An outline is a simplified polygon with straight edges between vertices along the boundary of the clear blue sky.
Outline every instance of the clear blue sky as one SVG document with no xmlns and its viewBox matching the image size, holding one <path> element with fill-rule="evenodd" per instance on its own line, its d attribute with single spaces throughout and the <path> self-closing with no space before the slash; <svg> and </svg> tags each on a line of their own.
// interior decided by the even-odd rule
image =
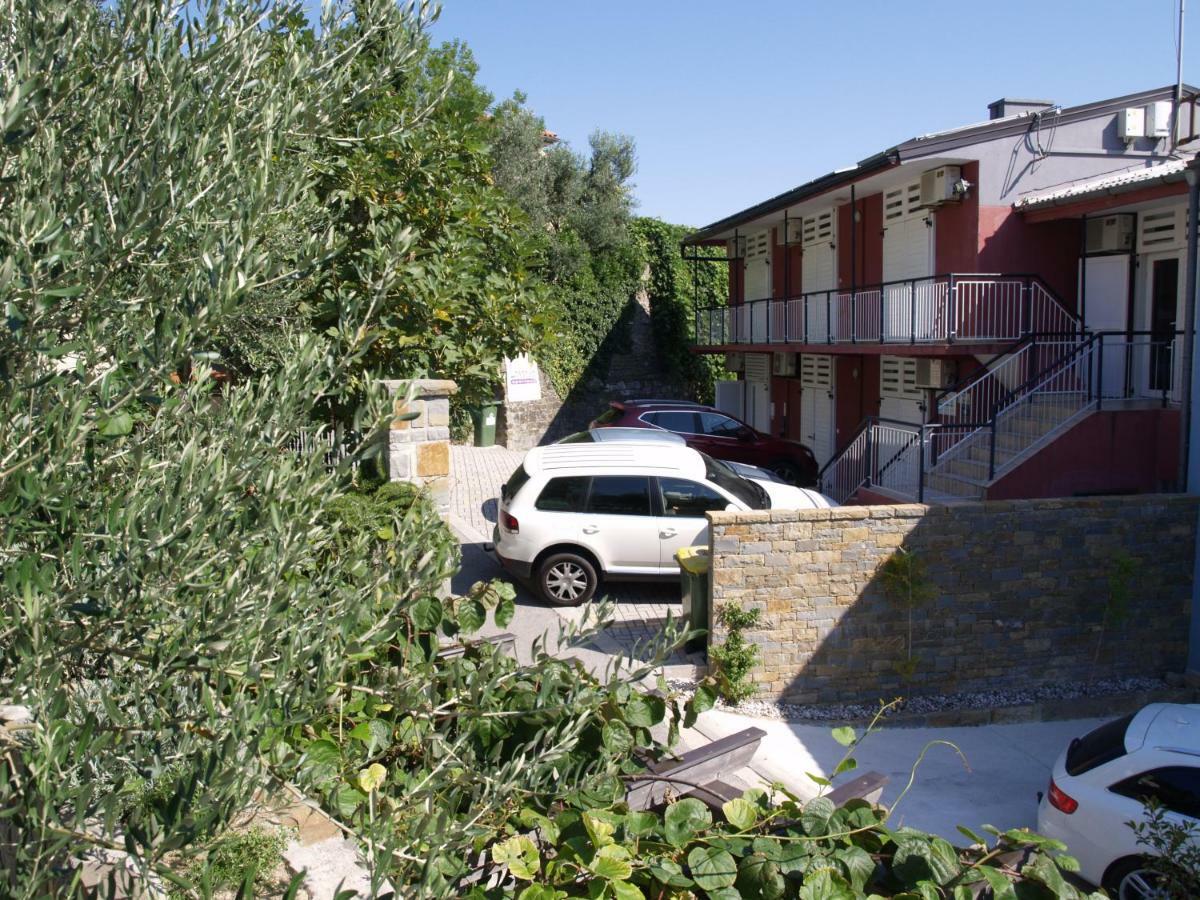
<svg viewBox="0 0 1200 900">
<path fill-rule="evenodd" d="M 640 213 L 697 227 L 913 136 L 986 119 L 988 103 L 1003 96 L 1049 99 L 1068 106 L 1174 82 L 1177 0 L 1038 0 L 868 2 L 864 0 L 757 0 L 743 3 L 671 0 L 587 2 L 580 0 L 444 0 L 441 20 L 432 28 L 435 40 L 463 39 L 477 56 L 480 82 L 500 99 L 520 88 L 551 129 L 582 151 L 595 128 L 633 135 L 640 155 L 636 190 Z M 1193 0 L 1185 30 L 1184 81 L 1200 80 L 1200 3 Z"/>
</svg>

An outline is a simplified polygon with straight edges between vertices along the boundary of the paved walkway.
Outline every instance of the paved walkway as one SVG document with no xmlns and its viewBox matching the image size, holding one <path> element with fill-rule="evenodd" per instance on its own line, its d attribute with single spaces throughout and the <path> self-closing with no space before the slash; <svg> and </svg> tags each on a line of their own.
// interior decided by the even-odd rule
<svg viewBox="0 0 1200 900">
<path fill-rule="evenodd" d="M 523 459 L 524 453 L 500 447 L 483 448 L 451 445 L 451 478 L 450 523 L 466 543 L 479 545 L 491 541 L 496 518 L 499 489 Z M 651 583 L 610 582 L 602 585 L 602 597 L 611 601 L 611 623 L 605 633 L 610 650 L 645 659 L 645 644 L 659 633 L 669 618 L 676 619 L 682 614 L 678 584 L 668 581 Z M 549 607 L 565 622 L 577 624 L 585 614 L 585 608 Z M 697 664 L 700 660 L 677 653 L 670 664 Z M 489 577 L 504 577 L 503 571 L 493 563 Z M 524 590 L 526 602 L 544 605 Z M 476 564 L 487 569 L 488 563 L 481 561 Z"/>
</svg>

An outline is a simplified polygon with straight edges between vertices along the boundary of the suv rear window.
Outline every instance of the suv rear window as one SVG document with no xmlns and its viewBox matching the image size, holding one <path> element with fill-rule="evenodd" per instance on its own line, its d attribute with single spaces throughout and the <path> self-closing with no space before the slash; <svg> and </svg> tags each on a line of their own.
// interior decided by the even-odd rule
<svg viewBox="0 0 1200 900">
<path fill-rule="evenodd" d="M 513 472 L 509 479 L 501 488 L 501 498 L 506 501 L 512 498 L 516 495 L 529 479 L 529 476 L 525 470 L 524 465 L 520 464 Z"/>
<path fill-rule="evenodd" d="M 623 415 L 623 411 L 615 407 L 611 407 L 597 417 L 594 421 L 596 425 L 605 425 L 615 421 Z"/>
<path fill-rule="evenodd" d="M 535 503 L 535 508 L 542 511 L 582 512 L 587 495 L 589 478 L 584 476 L 553 478 L 547 483 Z"/>
<path fill-rule="evenodd" d="M 1083 737 L 1073 740 L 1066 755 L 1065 767 L 1068 775 L 1077 776 L 1121 757 L 1126 753 L 1124 740 L 1127 729 L 1133 718 L 1132 714 L 1100 726 Z"/>
</svg>

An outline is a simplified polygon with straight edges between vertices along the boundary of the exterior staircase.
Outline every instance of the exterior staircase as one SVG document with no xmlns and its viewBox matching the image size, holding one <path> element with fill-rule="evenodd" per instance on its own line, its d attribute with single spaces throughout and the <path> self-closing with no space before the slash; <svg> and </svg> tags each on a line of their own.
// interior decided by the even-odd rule
<svg viewBox="0 0 1200 900">
<path fill-rule="evenodd" d="M 1107 402 L 1141 396 L 1133 385 L 1149 359 L 1176 359 L 1179 338 L 1132 333 L 1081 334 L 1062 336 L 1029 335 L 963 384 L 935 397 L 936 422 L 914 423 L 870 417 L 856 435 L 821 471 L 819 489 L 841 504 L 863 489 L 899 500 L 942 503 L 982 499 L 993 484 Z M 1173 397 L 1164 386 L 1160 394 L 1164 407 Z"/>
</svg>

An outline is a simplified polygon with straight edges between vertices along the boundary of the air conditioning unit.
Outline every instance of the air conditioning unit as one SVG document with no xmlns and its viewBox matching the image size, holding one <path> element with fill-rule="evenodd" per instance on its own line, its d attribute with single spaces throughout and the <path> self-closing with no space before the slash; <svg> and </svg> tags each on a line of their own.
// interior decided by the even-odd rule
<svg viewBox="0 0 1200 900">
<path fill-rule="evenodd" d="M 1086 220 L 1085 253 L 1094 254 L 1116 252 L 1129 252 L 1133 249 L 1135 231 L 1133 214 L 1114 214 Z"/>
<path fill-rule="evenodd" d="M 747 243 L 747 239 L 743 236 L 729 239 L 726 243 L 727 259 L 742 259 L 746 257 Z"/>
<path fill-rule="evenodd" d="M 745 365 L 744 354 L 741 352 L 727 352 L 725 355 L 725 370 L 732 372 L 740 372 L 744 371 Z"/>
<path fill-rule="evenodd" d="M 772 369 L 773 376 L 795 376 L 796 372 L 796 354 L 792 352 L 773 352 Z"/>
<path fill-rule="evenodd" d="M 1146 135 L 1145 108 L 1138 107 L 1125 109 L 1118 112 L 1116 121 L 1118 137 L 1128 142 Z"/>
<path fill-rule="evenodd" d="M 948 165 L 924 172 L 921 177 L 920 188 L 920 201 L 922 206 L 936 206 L 961 199 L 955 189 L 955 185 L 961 178 L 961 166 Z"/>
<path fill-rule="evenodd" d="M 949 387 L 954 383 L 957 373 L 957 367 L 954 360 L 930 358 L 918 358 L 916 362 L 915 385 L 920 388 L 942 389 Z"/>
<path fill-rule="evenodd" d="M 796 218 L 787 220 L 776 229 L 777 242 L 781 245 L 801 244 L 803 235 L 802 229 L 803 219 Z"/>
<path fill-rule="evenodd" d="M 1168 101 L 1157 101 L 1147 105 L 1144 109 L 1144 132 L 1147 137 L 1157 138 L 1168 137 L 1170 134 L 1172 103 Z"/>
</svg>

